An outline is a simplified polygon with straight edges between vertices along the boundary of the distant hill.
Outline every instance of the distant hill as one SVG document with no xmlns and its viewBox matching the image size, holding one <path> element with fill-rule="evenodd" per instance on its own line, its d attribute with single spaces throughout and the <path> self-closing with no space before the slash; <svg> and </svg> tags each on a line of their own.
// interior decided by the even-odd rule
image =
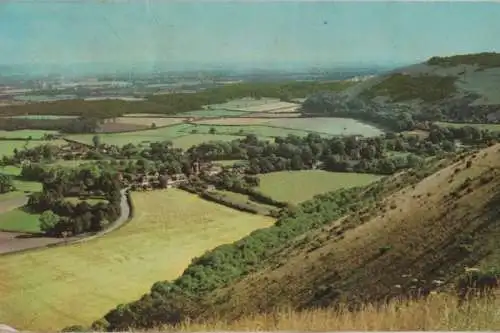
<svg viewBox="0 0 500 333">
<path fill-rule="evenodd" d="M 320 93 L 312 95 L 304 104 L 303 113 L 311 115 L 317 114 L 335 116 L 349 116 L 374 122 L 397 131 L 401 129 L 413 129 L 416 124 L 427 121 L 474 122 L 482 122 L 487 123 L 500 121 L 500 53 L 481 53 L 446 57 L 434 57 L 425 62 L 398 69 L 375 77 L 348 88 L 340 93 Z M 406 120 L 406 124 L 401 124 L 402 119 Z"/>
</svg>

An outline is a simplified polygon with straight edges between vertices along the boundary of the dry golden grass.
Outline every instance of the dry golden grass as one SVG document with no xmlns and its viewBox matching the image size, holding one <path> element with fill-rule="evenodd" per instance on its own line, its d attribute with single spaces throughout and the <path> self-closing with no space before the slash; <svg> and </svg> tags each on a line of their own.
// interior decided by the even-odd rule
<svg viewBox="0 0 500 333">
<path fill-rule="evenodd" d="M 371 330 L 383 330 L 387 331 L 398 330 L 450 330 L 494 330 L 500 328 L 500 301 L 473 300 L 463 308 L 458 307 L 457 299 L 443 294 L 430 297 L 428 299 L 410 302 L 394 301 L 383 307 L 368 305 L 357 312 L 350 312 L 345 309 L 336 310 L 332 309 L 321 309 L 298 312 L 285 308 L 271 313 L 248 316 L 232 322 L 227 322 L 214 320 L 203 323 L 191 323 L 187 322 L 175 328 L 169 327 L 162 329 L 188 332 L 199 331 L 318 331 L 354 330 L 360 331 Z"/>
</svg>

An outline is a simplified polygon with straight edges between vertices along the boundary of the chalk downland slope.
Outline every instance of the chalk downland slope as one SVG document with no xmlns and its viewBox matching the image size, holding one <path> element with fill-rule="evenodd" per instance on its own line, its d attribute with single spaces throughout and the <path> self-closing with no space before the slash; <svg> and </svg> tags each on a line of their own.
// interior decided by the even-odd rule
<svg viewBox="0 0 500 333">
<path fill-rule="evenodd" d="M 459 159 L 451 165 L 429 176 L 414 186 L 405 187 L 387 197 L 377 205 L 378 213 L 354 229 L 341 232 L 341 227 L 346 219 L 334 221 L 328 226 L 308 233 L 269 258 L 267 267 L 251 274 L 235 283 L 211 293 L 205 300 L 208 304 L 202 318 L 216 317 L 230 319 L 283 306 L 299 309 L 332 305 L 343 300 L 351 303 L 376 301 L 410 291 L 413 279 L 424 280 L 419 287 L 431 287 L 433 279 L 440 279 L 448 283 L 464 271 L 464 266 L 477 264 L 489 257 L 496 257 L 500 235 L 500 220 L 498 212 L 500 205 L 500 145 L 496 145 Z"/>
</svg>

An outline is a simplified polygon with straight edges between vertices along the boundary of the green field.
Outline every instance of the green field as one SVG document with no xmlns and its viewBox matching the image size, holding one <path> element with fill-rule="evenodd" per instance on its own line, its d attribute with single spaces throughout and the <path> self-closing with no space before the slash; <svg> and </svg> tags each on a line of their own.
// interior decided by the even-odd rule
<svg viewBox="0 0 500 333">
<path fill-rule="evenodd" d="M 25 196 L 30 193 L 40 191 L 42 190 L 42 184 L 37 182 L 19 180 L 14 178 L 13 183 L 16 188 L 16 191 L 8 192 L 9 193 L 0 194 L 0 203 L 3 201 L 20 197 Z M 9 175 L 15 177 L 20 175 L 21 169 L 17 167 L 11 166 L 8 166 L 0 168 L 0 173 Z"/>
<path fill-rule="evenodd" d="M 451 127 L 458 128 L 468 126 L 474 127 L 483 130 L 488 130 L 493 132 L 497 132 L 500 131 L 500 124 L 490 124 L 470 123 L 461 123 L 441 122 L 437 122 L 434 124 L 444 127 Z"/>
<path fill-rule="evenodd" d="M 178 148 L 187 149 L 193 146 L 210 141 L 231 141 L 237 139 L 241 139 L 241 136 L 228 135 L 220 134 L 190 134 L 184 136 L 173 139 L 173 145 Z"/>
<path fill-rule="evenodd" d="M 333 135 L 362 135 L 367 137 L 383 135 L 383 131 L 371 125 L 348 118 L 318 117 L 316 118 L 289 118 L 273 119 L 268 122 L 269 125 L 300 130 L 316 131 L 320 133 L 325 133 Z"/>
<path fill-rule="evenodd" d="M 215 191 L 219 194 L 224 196 L 229 201 L 236 203 L 245 204 L 251 206 L 259 211 L 259 213 L 264 215 L 268 214 L 271 210 L 274 210 L 278 208 L 273 206 L 263 204 L 250 200 L 249 196 L 247 195 L 242 194 L 229 191 L 221 190 L 220 190 Z"/>
<path fill-rule="evenodd" d="M 259 176 L 260 180 L 259 190 L 277 200 L 294 203 L 298 203 L 310 199 L 315 195 L 339 189 L 365 185 L 373 181 L 377 180 L 379 176 L 368 174 L 346 173 L 327 172 L 320 170 L 306 170 L 304 171 L 288 171 L 276 172 L 265 174 Z"/>
<path fill-rule="evenodd" d="M 37 130 L 22 130 L 10 131 L 0 130 L 0 137 L 2 138 L 13 139 L 19 139 L 19 138 L 23 139 L 27 139 L 30 137 L 33 139 L 41 139 L 46 134 L 55 134 L 59 133 L 57 131 Z"/>
<path fill-rule="evenodd" d="M 105 133 L 99 134 L 102 143 L 104 143 L 122 146 L 128 143 L 137 144 L 144 142 L 156 142 L 160 141 L 171 140 L 175 138 L 186 134 L 188 129 L 192 126 L 188 124 L 177 124 L 171 126 L 154 129 L 143 130 L 139 131 L 119 133 Z M 92 144 L 92 139 L 95 134 L 83 134 L 79 135 L 71 135 L 67 137 L 69 139 L 89 144 Z"/>
<path fill-rule="evenodd" d="M 13 150 L 16 149 L 20 150 L 25 147 L 30 148 L 34 147 L 38 145 L 46 144 L 61 145 L 67 143 L 63 140 L 40 141 L 34 141 L 12 140 L 0 140 L 0 158 L 5 155 L 5 156 L 9 156 L 13 155 Z"/>
<path fill-rule="evenodd" d="M 119 304 L 136 300 L 149 291 L 153 283 L 162 280 L 170 280 L 178 277 L 194 258 L 219 245 L 236 241 L 256 229 L 270 226 L 274 220 L 262 216 L 247 214 L 203 200 L 197 196 L 175 189 L 160 191 L 132 193 L 136 217 L 125 226 L 109 234 L 91 241 L 70 246 L 47 249 L 7 256 L 0 256 L 0 321 L 22 330 L 54 331 L 72 324 L 88 325 Z"/>
<path fill-rule="evenodd" d="M 21 208 L 17 208 L 10 211 L 6 212 L 0 214 L 0 230 L 8 231 L 31 232 L 40 232 L 39 225 L 39 214 L 31 214 L 26 212 Z"/>
<path fill-rule="evenodd" d="M 213 125 L 197 124 L 194 128 L 200 133 L 209 133 L 210 129 L 213 128 L 215 129 L 217 134 L 241 135 L 242 136 L 250 134 L 254 134 L 261 137 L 267 137 L 286 136 L 290 134 L 300 136 L 305 136 L 311 132 L 298 129 L 288 129 L 284 128 L 274 127 L 263 125 Z"/>
<path fill-rule="evenodd" d="M 213 108 L 215 109 L 208 109 L 185 112 L 178 115 L 180 115 L 184 116 L 205 117 L 218 117 L 229 116 L 236 117 L 244 115 L 246 113 L 243 111 L 233 111 L 222 109 L 217 109 Z"/>
<path fill-rule="evenodd" d="M 238 110 L 256 106 L 264 105 L 269 103 L 273 103 L 280 102 L 280 100 L 275 98 L 263 98 L 259 99 L 249 98 L 241 98 L 239 99 L 235 99 L 225 103 L 219 104 L 213 104 L 205 107 L 205 108 L 220 109 L 224 109 L 231 110 L 238 109 Z"/>
</svg>

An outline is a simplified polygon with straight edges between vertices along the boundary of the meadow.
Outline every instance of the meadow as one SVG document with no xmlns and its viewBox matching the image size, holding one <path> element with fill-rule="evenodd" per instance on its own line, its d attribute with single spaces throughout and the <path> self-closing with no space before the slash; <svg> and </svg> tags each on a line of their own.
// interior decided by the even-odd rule
<svg viewBox="0 0 500 333">
<path fill-rule="evenodd" d="M 174 147 L 181 148 L 186 150 L 195 145 L 212 141 L 231 141 L 237 139 L 241 139 L 241 136 L 230 135 L 220 134 L 190 134 L 178 137 L 172 140 Z"/>
<path fill-rule="evenodd" d="M 226 117 L 224 116 L 238 117 L 246 114 L 245 113 L 244 111 L 234 111 L 223 109 L 210 108 L 210 109 L 197 110 L 193 111 L 185 112 L 179 115 L 185 116 L 194 117 Z"/>
<path fill-rule="evenodd" d="M 275 172 L 259 175 L 260 181 L 259 190 L 265 194 L 270 196 L 275 200 L 293 203 L 298 203 L 310 199 L 316 195 L 343 188 L 347 188 L 366 185 L 380 178 L 379 176 L 369 174 L 343 173 L 330 172 L 319 170 L 305 170 L 301 171 L 285 171 Z"/>
<path fill-rule="evenodd" d="M 280 100 L 275 98 L 266 98 L 256 99 L 248 97 L 244 98 L 234 99 L 230 101 L 225 103 L 208 105 L 203 108 L 230 110 L 249 112 L 256 112 L 251 109 L 253 108 L 258 107 L 268 104 L 272 104 L 280 102 Z"/>
<path fill-rule="evenodd" d="M 0 214 L 0 230 L 7 231 L 30 232 L 40 232 L 39 223 L 39 214 L 31 214 L 27 212 L 21 208 L 16 208 L 14 209 Z"/>
<path fill-rule="evenodd" d="M 333 135 L 362 135 L 367 137 L 376 136 L 383 134 L 381 130 L 371 125 L 348 118 L 334 118 L 330 117 L 326 118 L 319 117 L 315 118 L 283 118 L 271 120 L 266 124 L 279 127 L 290 128 L 301 130 L 314 131 L 322 133 L 327 133 Z"/>
<path fill-rule="evenodd" d="M 99 134 L 102 143 L 111 144 L 122 146 L 129 143 L 137 145 L 143 142 L 153 142 L 171 140 L 177 137 L 184 135 L 183 129 L 190 128 L 190 124 L 176 124 L 171 126 L 153 129 L 130 132 L 118 133 L 103 133 Z M 66 138 L 88 144 L 92 144 L 92 139 L 95 134 L 82 134 L 78 135 L 71 135 Z"/>
<path fill-rule="evenodd" d="M 10 131 L 0 130 L 0 137 L 2 138 L 13 139 L 27 139 L 31 137 L 33 139 L 41 139 L 47 134 L 57 134 L 57 131 L 39 130 L 33 130 L 29 129 L 31 130 L 20 130 Z"/>
<path fill-rule="evenodd" d="M 111 233 L 90 241 L 65 247 L 51 248 L 7 256 L 0 256 L 0 321 L 22 330 L 53 331 L 72 324 L 87 325 L 118 304 L 138 299 L 151 288 L 152 283 L 161 280 L 171 280 L 180 275 L 192 259 L 221 244 L 230 243 L 243 237 L 256 229 L 270 226 L 273 222 L 271 218 L 244 213 L 203 200 L 197 196 L 175 189 L 162 191 L 132 193 L 135 215 L 131 222 Z"/>
<path fill-rule="evenodd" d="M 314 131 L 309 131 L 297 129 L 292 129 L 268 126 L 269 125 L 212 125 L 196 124 L 192 127 L 199 133 L 209 133 L 211 130 L 213 128 L 217 134 L 222 134 L 237 135 L 244 136 L 250 134 L 254 134 L 261 137 L 269 137 L 286 136 L 290 134 L 300 136 L 305 136 Z M 327 135 L 329 134 L 323 133 Z"/>
<path fill-rule="evenodd" d="M 274 206 L 264 204 L 251 200 L 249 196 L 242 194 L 223 190 L 219 190 L 215 193 L 217 193 L 225 197 L 228 201 L 236 203 L 248 205 L 256 209 L 260 214 L 265 215 L 271 213 L 269 212 L 278 208 Z"/>
<path fill-rule="evenodd" d="M 21 149 L 25 147 L 30 148 L 34 147 L 38 145 L 46 144 L 61 145 L 65 143 L 65 140 L 38 141 L 34 141 L 12 140 L 0 140 L 0 157 L 13 155 L 13 149 Z"/>
</svg>

